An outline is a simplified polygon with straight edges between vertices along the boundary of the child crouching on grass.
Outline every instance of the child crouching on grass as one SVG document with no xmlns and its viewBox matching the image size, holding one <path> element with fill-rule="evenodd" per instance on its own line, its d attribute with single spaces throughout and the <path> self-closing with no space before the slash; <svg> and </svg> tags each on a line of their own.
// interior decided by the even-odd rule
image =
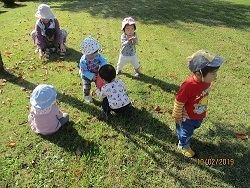
<svg viewBox="0 0 250 188">
<path fill-rule="evenodd" d="M 28 116 L 28 121 L 31 122 L 31 129 L 36 133 L 43 134 L 41 135 L 46 135 L 54 133 L 59 130 L 60 127 L 65 124 L 69 121 L 69 115 L 60 111 L 58 107 L 54 102 L 55 102 L 57 93 L 53 86 L 49 85 L 41 84 L 36 87 L 33 91 L 30 98 L 31 107 L 30 109 L 30 113 Z"/>
<path fill-rule="evenodd" d="M 173 112 L 173 116 L 175 120 L 176 124 L 176 128 L 178 139 L 178 147 L 181 151 L 186 157 L 194 157 L 195 153 L 190 146 L 190 139 L 192 136 L 195 129 L 200 127 L 201 124 L 206 115 L 208 100 L 208 96 L 210 89 L 211 82 L 215 80 L 217 75 L 217 72 L 224 60 L 223 58 L 214 55 L 204 50 L 199 50 L 188 58 L 188 65 L 189 69 L 193 72 L 193 75 L 188 78 L 181 86 L 176 96 Z"/>
<path fill-rule="evenodd" d="M 122 113 L 132 108 L 132 105 L 128 96 L 126 93 L 126 87 L 124 83 L 119 79 L 120 80 L 115 80 L 116 76 L 116 72 L 115 68 L 111 65 L 110 64 L 106 64 L 99 69 L 99 76 L 100 76 L 102 80 L 104 85 L 99 89 L 96 90 L 96 94 L 101 98 L 103 98 L 102 107 L 102 116 L 106 117 L 111 115 L 110 111 L 114 111 L 116 113 Z"/>
</svg>

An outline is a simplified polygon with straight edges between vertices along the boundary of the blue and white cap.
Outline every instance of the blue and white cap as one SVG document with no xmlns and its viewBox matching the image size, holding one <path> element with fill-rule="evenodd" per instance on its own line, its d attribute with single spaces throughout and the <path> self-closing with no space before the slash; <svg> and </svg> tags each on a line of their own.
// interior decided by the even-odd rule
<svg viewBox="0 0 250 188">
<path fill-rule="evenodd" d="M 191 56 L 187 57 L 188 62 L 188 66 L 191 71 L 194 72 L 200 71 L 202 69 L 207 66 L 214 67 L 220 67 L 224 60 L 224 58 L 222 58 L 213 54 L 212 53 L 205 50 L 199 50 Z"/>
</svg>

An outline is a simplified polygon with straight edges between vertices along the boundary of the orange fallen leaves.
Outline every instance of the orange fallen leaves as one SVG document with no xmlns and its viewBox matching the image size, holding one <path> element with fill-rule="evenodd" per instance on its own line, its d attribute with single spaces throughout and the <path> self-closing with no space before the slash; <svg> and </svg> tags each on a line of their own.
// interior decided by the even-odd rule
<svg viewBox="0 0 250 188">
<path fill-rule="evenodd" d="M 81 174 L 82 170 L 81 169 L 77 169 L 76 172 L 77 175 Z"/>
<path fill-rule="evenodd" d="M 245 134 L 241 132 L 240 133 L 236 133 L 236 135 L 237 137 L 242 139 L 243 140 L 248 139 L 248 135 Z"/>
<path fill-rule="evenodd" d="M 9 142 L 7 146 L 9 147 L 13 147 L 17 144 L 14 142 Z"/>
</svg>

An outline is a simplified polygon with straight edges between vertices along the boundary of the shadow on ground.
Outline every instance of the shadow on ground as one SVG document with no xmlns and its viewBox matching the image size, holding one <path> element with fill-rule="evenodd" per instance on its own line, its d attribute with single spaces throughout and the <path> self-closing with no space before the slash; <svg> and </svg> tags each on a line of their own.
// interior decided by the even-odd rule
<svg viewBox="0 0 250 188">
<path fill-rule="evenodd" d="M 250 7 L 245 5 L 235 4 L 229 2 L 212 0 L 201 1 L 197 0 L 190 1 L 182 0 L 178 0 L 174 1 L 170 0 L 147 0 L 149 1 L 139 0 L 132 1 L 124 0 L 102 0 L 94 1 L 90 0 L 78 1 L 74 0 L 72 1 L 62 1 L 62 5 L 56 6 L 51 3 L 51 7 L 60 9 L 63 11 L 80 12 L 84 11 L 90 13 L 91 15 L 106 18 L 117 18 L 122 19 L 127 16 L 133 16 L 136 20 L 146 24 L 165 24 L 171 27 L 181 28 L 182 27 L 178 22 L 195 23 L 193 22 L 209 26 L 223 26 L 242 29 L 248 28 L 250 25 L 250 16 L 249 12 Z"/>
</svg>

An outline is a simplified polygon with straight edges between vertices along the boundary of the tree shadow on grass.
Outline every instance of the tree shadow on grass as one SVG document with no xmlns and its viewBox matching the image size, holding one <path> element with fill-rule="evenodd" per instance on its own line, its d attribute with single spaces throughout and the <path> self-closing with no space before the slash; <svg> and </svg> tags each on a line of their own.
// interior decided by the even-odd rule
<svg viewBox="0 0 250 188">
<path fill-rule="evenodd" d="M 64 57 L 62 58 L 64 59 L 60 59 L 60 55 L 59 54 L 55 52 L 56 53 L 51 53 L 49 59 L 46 59 L 45 61 L 50 63 L 57 62 L 61 61 L 66 63 L 67 62 L 76 62 L 74 63 L 79 64 L 79 61 L 82 55 L 82 53 L 72 48 L 67 48 L 67 50 Z"/>
<path fill-rule="evenodd" d="M 207 135 L 211 138 L 211 142 L 204 142 L 196 137 L 193 137 L 191 141 L 193 148 L 197 153 L 196 157 L 190 159 L 184 156 L 176 150 L 177 144 L 177 136 L 166 124 L 153 117 L 152 112 L 150 112 L 145 109 L 136 109 L 136 108 L 127 114 L 119 115 L 115 115 L 108 120 L 107 124 L 111 126 L 114 130 L 128 138 L 130 142 L 134 144 L 137 148 L 141 149 L 150 156 L 157 166 L 162 169 L 165 170 L 170 167 L 175 168 L 179 171 L 184 170 L 185 166 L 191 164 L 199 167 L 201 170 L 206 171 L 213 177 L 229 185 L 237 187 L 247 187 L 248 181 L 248 177 L 250 170 L 250 159 L 249 157 L 250 151 L 241 143 L 236 142 L 232 143 L 228 141 L 223 137 L 235 137 L 235 133 L 229 130 L 224 128 L 233 125 L 223 125 L 223 127 L 218 127 L 213 133 L 223 142 L 219 143 L 215 143 L 212 139 L 215 135 L 211 134 Z M 188 187 L 192 187 L 193 183 L 186 179 L 188 176 L 182 176 L 179 172 L 174 173 L 171 169 L 167 173 L 183 186 Z M 198 160 L 203 159 L 228 159 L 227 162 L 223 161 L 225 165 L 203 165 L 198 163 Z M 165 157 L 170 155 L 172 156 L 173 164 L 166 163 Z M 202 185 L 204 180 L 197 180 L 197 183 Z M 193 134 L 197 136 L 197 133 Z"/>
<path fill-rule="evenodd" d="M 230 2 L 210 0 L 203 1 L 193 0 L 194 1 L 178 0 L 174 1 L 170 0 L 160 0 L 156 1 L 150 0 L 146 1 L 142 0 L 135 0 L 132 2 L 125 0 L 104 0 L 94 1 L 90 0 L 80 1 L 72 0 L 74 1 L 62 1 L 62 4 L 57 6 L 52 4 L 51 8 L 58 8 L 64 11 L 79 12 L 87 12 L 94 16 L 98 16 L 104 18 L 110 18 L 110 17 L 122 19 L 127 16 L 133 16 L 136 20 L 146 24 L 167 24 L 169 27 L 182 28 L 182 25 L 178 22 L 195 23 L 193 22 L 209 26 L 223 26 L 241 29 L 249 28 L 250 24 L 249 6 L 246 5 L 234 4 Z"/>
<path fill-rule="evenodd" d="M 126 114 L 116 114 L 111 117 L 106 121 L 108 125 L 112 127 L 115 131 L 129 139 L 129 142 L 139 149 L 143 150 L 154 162 L 158 168 L 164 170 L 168 169 L 170 164 L 166 162 L 166 157 L 170 154 L 173 158 L 173 160 L 177 159 L 182 160 L 182 154 L 176 153 L 176 148 L 177 138 L 176 136 L 165 123 L 159 121 L 157 118 L 153 117 L 152 113 L 147 110 L 143 108 L 141 109 L 134 108 Z M 169 170 L 168 174 L 173 178 L 180 182 L 181 184 L 186 186 L 191 185 L 191 182 L 182 177 L 176 178 L 176 174 L 175 174 L 170 171 Z"/>
<path fill-rule="evenodd" d="M 86 147 L 86 140 L 80 136 L 76 130 L 73 126 L 75 122 L 71 120 L 67 126 L 61 128 L 58 132 L 52 135 L 44 136 L 42 136 L 43 138 L 48 140 L 56 144 L 60 147 L 64 148 L 67 151 L 73 152 L 77 151 L 74 149 L 78 148 L 79 150 L 90 154 L 98 152 L 97 146 L 92 142 L 88 140 L 88 147 Z M 69 95 L 57 92 L 57 99 L 74 107 L 81 111 L 90 113 L 93 116 L 97 116 L 95 115 L 99 113 L 99 110 L 95 107 L 85 103 Z M 9 73 L 11 72 L 4 71 L 4 72 L 0 74 L 0 79 L 4 79 L 8 82 L 10 82 L 17 85 L 21 87 L 27 88 L 27 89 L 32 91 L 37 85 L 26 80 L 23 80 L 22 83 L 18 83 L 19 79 L 18 77 L 13 74 Z M 70 116 L 70 121 L 73 115 L 68 112 Z"/>
<path fill-rule="evenodd" d="M 175 94 L 178 91 L 179 87 L 178 85 L 172 84 L 156 78 L 154 77 L 148 76 L 150 75 L 143 74 L 138 78 L 136 78 L 130 74 L 126 73 L 121 73 L 127 77 L 134 79 L 138 79 L 138 80 L 147 84 L 151 84 L 157 86 L 159 86 L 163 91 Z"/>
<path fill-rule="evenodd" d="M 4 6 L 2 7 L 7 8 L 12 8 L 10 9 L 16 8 L 28 6 L 24 4 L 19 4 L 14 2 L 12 3 L 4 3 Z M 6 10 L 5 12 L 7 12 Z M 1 14 L 1 13 L 0 12 L 0 14 Z"/>
</svg>

